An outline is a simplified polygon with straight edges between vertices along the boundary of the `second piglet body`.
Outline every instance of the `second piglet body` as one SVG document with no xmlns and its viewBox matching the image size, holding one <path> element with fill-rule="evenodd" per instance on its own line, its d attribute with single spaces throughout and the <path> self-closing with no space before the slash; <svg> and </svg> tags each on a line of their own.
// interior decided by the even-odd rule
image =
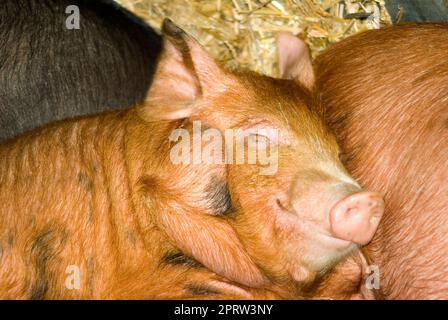
<svg viewBox="0 0 448 320">
<path fill-rule="evenodd" d="M 377 193 L 363 191 L 347 174 L 338 159 L 338 146 L 316 114 L 306 108 L 310 98 L 306 89 L 298 90 L 293 82 L 247 73 L 232 73 L 222 70 L 197 43 L 169 21 L 163 27 L 165 42 L 153 85 L 144 104 L 134 109 L 55 124 L 3 145 L 0 149 L 1 210 L 0 241 L 2 255 L 0 259 L 0 295 L 9 298 L 258 298 L 300 298 L 305 288 L 342 258 L 370 240 L 382 215 L 383 201 Z M 247 161 L 255 152 L 248 147 L 241 163 L 195 161 L 198 140 L 202 150 L 210 150 L 211 136 L 225 135 L 228 130 L 244 129 L 248 134 L 243 140 L 251 139 L 275 155 L 270 173 L 260 174 L 265 164 Z M 231 138 L 224 148 L 215 148 L 213 154 L 225 153 L 227 160 L 238 153 L 237 141 Z M 191 133 L 193 146 L 177 154 L 173 148 L 180 142 L 172 137 L 185 137 Z M 209 139 L 197 139 L 196 122 L 202 123 Z M 193 161 L 185 161 L 187 154 L 193 153 Z"/>
<path fill-rule="evenodd" d="M 378 268 L 381 282 L 371 292 L 374 297 L 388 299 L 446 299 L 448 295 L 446 271 L 448 267 L 446 236 L 447 232 L 448 188 L 446 182 L 448 178 L 448 132 L 447 128 L 448 110 L 448 23 L 435 24 L 405 24 L 365 33 L 342 42 L 321 56 L 316 62 L 316 89 L 320 94 L 319 101 L 327 122 L 335 132 L 345 152 L 347 167 L 364 186 L 383 191 L 387 205 L 384 219 L 375 238 L 365 250 L 367 261 Z M 352 52 L 358 59 L 341 59 L 347 52 Z M 336 65 L 331 61 L 340 61 Z"/>
<path fill-rule="evenodd" d="M 354 256 L 335 268 L 310 295 L 314 297 L 401 299 L 444 299 L 448 298 L 446 271 L 448 267 L 446 235 L 448 231 L 447 226 L 448 191 L 447 184 L 448 146 L 447 115 L 448 107 L 448 23 L 429 24 L 405 24 L 367 32 L 349 38 L 331 47 L 315 60 L 315 75 L 311 72 L 311 61 L 303 52 L 304 44 L 297 38 L 283 34 L 279 42 L 280 63 L 284 66 L 282 76 L 299 80 L 305 77 L 315 90 L 316 107 L 336 134 L 345 154 L 345 163 L 348 169 L 364 187 L 373 188 L 384 192 L 386 203 L 385 216 L 372 242 L 363 249 L 364 256 Z"/>
</svg>

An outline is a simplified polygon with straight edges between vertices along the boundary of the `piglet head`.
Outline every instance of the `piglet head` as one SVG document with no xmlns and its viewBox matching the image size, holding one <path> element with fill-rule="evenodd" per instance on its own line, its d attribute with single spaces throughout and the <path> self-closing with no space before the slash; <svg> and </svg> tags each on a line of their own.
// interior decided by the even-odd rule
<svg viewBox="0 0 448 320">
<path fill-rule="evenodd" d="M 233 280 L 249 286 L 265 286 L 269 283 L 285 283 L 293 279 L 301 285 L 312 281 L 357 247 L 370 241 L 381 218 L 383 207 L 382 196 L 372 192 L 363 192 L 356 182 L 347 174 L 339 159 L 339 149 L 333 135 L 329 133 L 318 115 L 308 108 L 312 101 L 307 87 L 311 87 L 310 82 L 303 85 L 291 80 L 276 79 L 249 72 L 229 72 L 220 67 L 195 40 L 167 20 L 162 28 L 165 38 L 164 47 L 153 84 L 148 94 L 145 105 L 140 109 L 141 117 L 148 122 L 163 121 L 167 130 L 183 128 L 200 137 L 196 146 L 203 147 L 199 157 L 193 143 L 186 149 L 190 160 L 176 165 L 169 163 L 168 157 L 160 157 L 171 173 L 176 172 L 183 177 L 171 182 L 170 190 L 179 189 L 177 203 L 169 208 L 196 210 L 195 214 L 165 214 L 160 221 L 177 246 L 212 270 Z M 195 134 L 194 127 L 201 126 Z"/>
</svg>

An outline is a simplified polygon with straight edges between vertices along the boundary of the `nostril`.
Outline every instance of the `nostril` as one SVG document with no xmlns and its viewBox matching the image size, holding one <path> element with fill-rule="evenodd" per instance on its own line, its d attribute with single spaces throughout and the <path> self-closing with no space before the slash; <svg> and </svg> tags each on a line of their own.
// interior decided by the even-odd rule
<svg viewBox="0 0 448 320">
<path fill-rule="evenodd" d="M 348 208 L 347 211 L 347 215 L 353 215 L 357 213 L 358 211 L 359 210 L 355 207 L 351 208 Z"/>
<path fill-rule="evenodd" d="M 363 245 L 368 243 L 372 238 L 376 230 L 383 213 L 384 203 L 380 195 L 372 192 L 359 192 L 341 200 L 330 210 L 330 225 L 332 234 L 338 238 L 351 241 Z"/>
</svg>

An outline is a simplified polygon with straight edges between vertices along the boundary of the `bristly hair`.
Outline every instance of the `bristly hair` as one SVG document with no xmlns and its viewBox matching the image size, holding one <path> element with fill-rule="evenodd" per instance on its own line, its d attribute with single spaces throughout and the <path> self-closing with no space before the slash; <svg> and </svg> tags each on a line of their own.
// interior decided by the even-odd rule
<svg viewBox="0 0 448 320">
<path fill-rule="evenodd" d="M 207 199 L 207 204 L 208 208 L 212 211 L 214 215 L 218 216 L 222 216 L 226 215 L 232 211 L 232 205 L 231 196 L 228 187 L 227 183 L 223 178 L 212 177 L 212 178 L 206 189 Z"/>
</svg>

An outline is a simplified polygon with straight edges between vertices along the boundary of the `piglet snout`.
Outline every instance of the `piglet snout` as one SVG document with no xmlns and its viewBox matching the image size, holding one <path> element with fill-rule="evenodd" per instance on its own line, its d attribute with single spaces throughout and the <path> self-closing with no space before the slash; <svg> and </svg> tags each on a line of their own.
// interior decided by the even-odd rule
<svg viewBox="0 0 448 320">
<path fill-rule="evenodd" d="M 330 223 L 332 235 L 337 238 L 353 242 L 360 245 L 364 245 L 370 242 L 374 235 L 384 211 L 384 202 L 380 194 L 373 192 L 360 192 L 351 195 L 337 202 L 331 210 L 330 213 Z"/>
</svg>

